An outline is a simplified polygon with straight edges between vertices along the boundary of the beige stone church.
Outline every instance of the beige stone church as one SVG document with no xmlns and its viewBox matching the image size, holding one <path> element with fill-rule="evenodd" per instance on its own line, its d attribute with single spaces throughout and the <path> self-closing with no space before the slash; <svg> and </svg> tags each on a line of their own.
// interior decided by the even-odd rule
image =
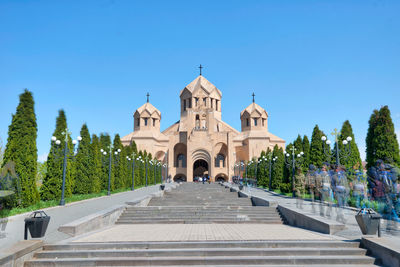
<svg viewBox="0 0 400 267">
<path fill-rule="evenodd" d="M 249 160 L 260 155 L 261 151 L 278 146 L 284 148 L 285 144 L 284 140 L 268 132 L 268 113 L 253 101 L 249 106 L 240 113 L 241 125 L 241 131 L 236 130 L 221 119 L 222 105 L 222 93 L 201 74 L 180 92 L 180 120 L 163 131 L 160 131 L 161 112 L 148 101 L 134 112 L 134 131 L 121 139 L 124 145 L 129 145 L 132 141 L 136 143 L 138 150 L 145 150 L 160 160 L 168 164 L 168 176 L 174 180 L 193 181 L 194 177 L 201 177 L 208 174 L 212 181 L 224 180 L 228 181 L 234 174 L 234 167 L 235 163 Z"/>
</svg>

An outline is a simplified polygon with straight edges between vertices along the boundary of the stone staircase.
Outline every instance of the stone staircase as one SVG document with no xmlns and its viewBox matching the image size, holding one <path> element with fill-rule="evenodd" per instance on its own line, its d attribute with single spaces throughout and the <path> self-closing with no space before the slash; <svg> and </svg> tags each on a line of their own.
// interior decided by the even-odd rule
<svg viewBox="0 0 400 267">
<path fill-rule="evenodd" d="M 266 223 L 281 224 L 282 222 L 280 216 L 276 210 L 276 208 L 264 207 L 220 206 L 207 207 L 189 206 L 170 206 L 166 207 L 160 206 L 156 206 L 152 207 L 130 207 L 126 209 L 117 221 L 116 224 L 162 224 L 179 223 L 183 224 L 212 223 Z"/>
<path fill-rule="evenodd" d="M 376 259 L 367 255 L 365 249 L 360 248 L 359 242 L 335 240 L 279 240 L 247 241 L 233 233 L 228 241 L 194 241 L 174 242 L 170 241 L 160 242 L 72 242 L 61 244 L 45 245 L 42 251 L 35 253 L 34 258 L 24 263 L 26 267 L 46 266 L 192 266 L 244 266 L 248 267 L 257 266 L 322 266 L 326 267 L 331 266 L 376 266 Z M 147 207 L 128 207 L 118 219 L 117 224 L 154 224 L 154 228 L 158 224 L 215 224 L 219 223 L 228 224 L 244 223 L 273 224 L 283 224 L 281 219 L 275 208 L 265 207 L 253 207 L 250 198 L 238 198 L 237 193 L 232 193 L 227 189 L 216 184 L 206 184 L 184 183 L 175 190 L 165 193 L 163 197 L 152 199 Z"/>
<path fill-rule="evenodd" d="M 180 224 L 229 223 L 266 223 L 281 224 L 282 222 L 279 214 L 275 208 L 265 207 L 256 207 L 252 206 L 251 200 L 247 198 L 238 198 L 237 194 L 229 192 L 217 184 L 185 183 L 172 192 L 165 192 L 164 196 L 160 198 L 153 198 L 147 207 L 138 207 L 132 206 L 127 208 L 116 222 L 116 224 L 167 224 L 176 223 Z"/>
<path fill-rule="evenodd" d="M 325 241 L 216 241 L 212 242 L 148 242 L 126 243 L 74 243 L 44 246 L 43 251 L 35 254 L 35 259 L 24 263 L 26 267 L 47 266 L 250 266 L 336 266 L 375 266 L 375 259 L 366 255 L 366 250 L 359 248 L 359 242 Z"/>
</svg>

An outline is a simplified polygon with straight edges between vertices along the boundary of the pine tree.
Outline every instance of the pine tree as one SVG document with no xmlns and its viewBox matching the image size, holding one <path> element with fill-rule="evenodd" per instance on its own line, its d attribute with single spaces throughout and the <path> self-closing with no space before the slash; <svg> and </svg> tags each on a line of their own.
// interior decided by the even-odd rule
<svg viewBox="0 0 400 267">
<path fill-rule="evenodd" d="M 304 134 L 302 142 L 304 155 L 303 158 L 303 162 L 302 167 L 303 173 L 306 173 L 308 171 L 310 163 L 310 143 L 308 138 L 306 134 L 305 136 Z"/>
<path fill-rule="evenodd" d="M 90 160 L 91 168 L 90 177 L 92 188 L 91 187 L 91 192 L 95 193 L 99 193 L 101 191 L 101 187 L 102 181 L 101 183 L 102 171 L 102 162 L 101 158 L 102 156 L 100 150 L 100 141 L 97 135 L 93 134 L 92 137 L 92 141 L 90 145 Z"/>
<path fill-rule="evenodd" d="M 91 173 L 93 173 L 93 165 L 91 161 L 90 150 L 91 137 L 88 128 L 86 124 L 83 124 L 82 129 L 81 127 L 80 135 L 82 139 L 79 144 L 78 151 L 76 155 L 75 168 L 75 184 L 74 193 L 81 194 L 86 194 L 90 193 L 93 187 Z"/>
<path fill-rule="evenodd" d="M 310 148 L 310 164 L 312 164 L 318 167 L 322 167 L 322 165 L 327 159 L 324 153 L 323 146 L 323 142 L 320 137 L 324 136 L 324 133 L 319 129 L 318 125 L 316 125 L 313 130 Z"/>
<path fill-rule="evenodd" d="M 40 190 L 41 198 L 44 200 L 53 200 L 61 198 L 63 163 L 64 154 L 63 152 L 65 148 L 65 132 L 67 128 L 67 121 L 65 113 L 63 110 L 60 110 L 58 116 L 56 120 L 56 129 L 52 135 L 62 142 L 58 145 L 52 141 L 49 155 L 47 161 L 47 173 L 44 179 L 42 186 Z M 72 140 L 70 136 L 68 136 L 67 147 L 68 152 L 67 155 L 66 183 L 65 184 L 65 196 L 69 196 L 72 195 L 73 184 L 73 164 L 71 158 L 73 154 L 73 149 Z"/>
<path fill-rule="evenodd" d="M 343 124 L 341 129 L 341 133 L 339 137 L 339 142 L 338 144 L 340 151 L 345 151 L 345 147 L 342 142 L 348 137 L 352 137 L 352 141 L 350 143 L 350 151 L 351 151 L 350 155 L 346 158 L 340 158 L 340 164 L 345 165 L 347 170 L 351 170 L 355 166 L 359 169 L 363 168 L 362 167 L 362 163 L 357 145 L 355 141 L 355 139 L 351 124 L 347 119 Z M 348 146 L 347 144 L 346 147 Z"/>
<path fill-rule="evenodd" d="M 15 170 L 21 182 L 22 195 L 21 196 L 23 206 L 28 206 L 37 203 L 40 199 L 35 180 L 37 172 L 37 147 L 36 143 L 37 135 L 37 127 L 33 96 L 31 92 L 25 89 L 24 93 L 19 96 L 20 101 L 15 113 L 12 117 L 12 121 L 8 130 L 8 138 L 3 160 L 3 166 L 9 162 L 15 162 Z"/>
<path fill-rule="evenodd" d="M 275 145 L 273 151 L 273 157 L 277 157 L 277 159 L 274 164 L 272 170 L 272 188 L 275 189 L 280 188 L 281 185 L 283 181 L 283 172 L 285 163 L 284 162 L 284 158 L 283 149 L 278 147 L 279 146 Z"/>
<path fill-rule="evenodd" d="M 394 124 L 393 124 L 388 106 L 384 106 L 378 111 L 374 110 L 369 122 L 369 127 L 366 142 L 367 147 L 366 150 L 367 157 L 368 167 L 375 165 L 376 160 L 380 159 L 388 163 L 397 164 L 395 165 L 400 166 L 400 161 L 399 146 L 396 135 L 394 129 Z"/>
</svg>

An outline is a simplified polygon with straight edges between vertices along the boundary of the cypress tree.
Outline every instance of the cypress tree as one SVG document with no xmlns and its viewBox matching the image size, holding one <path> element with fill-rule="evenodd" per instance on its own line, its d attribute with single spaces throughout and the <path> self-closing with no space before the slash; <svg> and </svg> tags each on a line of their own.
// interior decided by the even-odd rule
<svg viewBox="0 0 400 267">
<path fill-rule="evenodd" d="M 268 152 L 271 150 L 268 147 L 267 152 L 263 151 L 261 152 L 260 157 L 261 162 L 258 164 L 257 177 L 258 181 L 257 182 L 258 186 L 265 187 L 269 186 L 268 185 L 268 178 L 269 180 L 268 173 L 268 156 L 267 158 Z M 265 161 L 264 159 L 265 157 Z"/>
<path fill-rule="evenodd" d="M 303 173 L 306 173 L 308 171 L 310 163 L 310 143 L 308 138 L 307 135 L 304 135 L 303 138 L 302 143 L 304 155 L 303 158 L 303 162 L 302 167 Z"/>
<path fill-rule="evenodd" d="M 126 168 L 127 170 L 126 155 L 125 151 L 123 148 L 119 134 L 116 134 L 114 138 L 113 143 L 114 151 L 119 150 L 121 151 L 117 155 L 113 154 L 113 162 L 112 166 L 113 170 L 113 174 L 114 174 L 112 178 L 114 178 L 112 181 L 112 190 L 117 189 L 125 188 L 126 174 L 127 173 Z"/>
<path fill-rule="evenodd" d="M 347 170 L 351 170 L 354 166 L 358 166 L 358 170 L 362 168 L 362 163 L 357 145 L 355 141 L 355 139 L 351 124 L 347 119 L 343 124 L 340 132 L 339 141 L 338 145 L 340 150 L 343 151 L 345 150 L 345 147 L 342 142 L 348 137 L 350 136 L 352 139 L 351 143 L 350 141 L 350 146 L 351 152 L 347 158 L 340 159 L 342 165 L 345 165 Z"/>
<path fill-rule="evenodd" d="M 399 146 L 395 132 L 393 123 L 391 117 L 390 111 L 388 106 L 384 106 L 378 111 L 374 110 L 369 122 L 369 127 L 366 142 L 367 147 L 366 147 L 368 166 L 372 166 L 375 164 L 376 160 L 380 159 L 388 163 L 397 164 L 395 165 L 400 166 L 400 161 Z"/>
<path fill-rule="evenodd" d="M 91 161 L 90 152 L 91 137 L 88 128 L 86 124 L 83 124 L 82 129 L 81 127 L 80 135 L 82 139 L 79 144 L 78 151 L 76 155 L 75 168 L 75 184 L 74 193 L 81 194 L 86 194 L 91 193 L 93 186 L 91 176 L 93 165 Z"/>
<path fill-rule="evenodd" d="M 283 177 L 284 163 L 284 158 L 283 149 L 278 147 L 279 146 L 275 145 L 273 151 L 273 157 L 277 157 L 277 159 L 274 164 L 272 170 L 272 188 L 275 189 L 279 188 L 283 181 Z"/>
<path fill-rule="evenodd" d="M 108 185 L 109 165 L 109 147 L 111 144 L 111 139 L 109 135 L 107 134 L 102 133 L 101 135 L 100 133 L 100 149 L 103 149 L 106 153 L 106 155 L 103 154 L 101 157 L 102 165 L 102 170 L 100 178 L 102 191 L 103 190 L 107 190 L 108 189 Z"/>
<path fill-rule="evenodd" d="M 91 186 L 92 184 L 91 192 L 95 193 L 99 193 L 101 191 L 102 183 L 101 179 L 102 175 L 102 156 L 100 150 L 100 141 L 97 135 L 93 134 L 92 137 L 92 141 L 90 145 L 90 164 L 92 165 L 90 169 L 91 170 L 90 174 Z"/>
<path fill-rule="evenodd" d="M 62 181 L 63 161 L 64 154 L 63 151 L 65 147 L 65 134 L 63 134 L 67 128 L 67 121 L 66 116 L 64 110 L 59 110 L 59 114 L 56 120 L 56 128 L 53 134 L 57 139 L 62 142 L 58 145 L 52 141 L 50 151 L 48 155 L 47 164 L 47 172 L 40 190 L 41 198 L 44 200 L 53 200 L 61 198 Z M 65 194 L 66 197 L 72 195 L 73 183 L 73 178 L 72 180 L 73 172 L 72 168 L 73 168 L 71 156 L 74 154 L 73 149 L 72 140 L 69 135 L 67 144 L 68 148 L 67 163 L 66 175 Z"/>
<path fill-rule="evenodd" d="M 40 199 L 38 190 L 36 186 L 37 164 L 37 147 L 36 143 L 37 135 L 37 127 L 33 96 L 31 92 L 26 89 L 19 97 L 20 101 L 15 113 L 12 117 L 12 121 L 8 130 L 8 138 L 3 160 L 3 166 L 8 162 L 15 162 L 15 170 L 20 179 L 22 192 L 21 191 L 22 206 L 28 206 L 37 203 Z"/>
<path fill-rule="evenodd" d="M 310 148 L 310 164 L 312 164 L 318 167 L 322 167 L 323 162 L 325 162 L 327 158 L 326 157 L 324 153 L 323 146 L 323 142 L 320 137 L 324 136 L 324 133 L 319 129 L 318 125 L 316 125 L 313 130 Z"/>
</svg>

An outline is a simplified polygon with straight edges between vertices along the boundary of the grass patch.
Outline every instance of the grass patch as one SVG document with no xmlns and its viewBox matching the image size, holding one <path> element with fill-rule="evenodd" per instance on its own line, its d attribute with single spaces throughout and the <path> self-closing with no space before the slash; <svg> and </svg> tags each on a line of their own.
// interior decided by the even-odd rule
<svg viewBox="0 0 400 267">
<path fill-rule="evenodd" d="M 51 200 L 49 201 L 41 201 L 33 205 L 26 207 L 18 207 L 10 209 L 4 209 L 0 210 L 0 218 L 3 218 L 19 214 L 33 211 L 51 207 L 59 206 L 60 200 Z M 81 201 L 83 200 L 95 198 L 107 195 L 107 191 L 105 189 L 99 193 L 83 194 L 78 194 L 70 196 L 65 198 L 65 203 L 69 203 Z M 111 194 L 114 194 L 131 190 L 130 186 L 129 188 L 119 189 L 112 191 Z M 145 186 L 136 186 L 135 189 L 141 188 Z"/>
</svg>

